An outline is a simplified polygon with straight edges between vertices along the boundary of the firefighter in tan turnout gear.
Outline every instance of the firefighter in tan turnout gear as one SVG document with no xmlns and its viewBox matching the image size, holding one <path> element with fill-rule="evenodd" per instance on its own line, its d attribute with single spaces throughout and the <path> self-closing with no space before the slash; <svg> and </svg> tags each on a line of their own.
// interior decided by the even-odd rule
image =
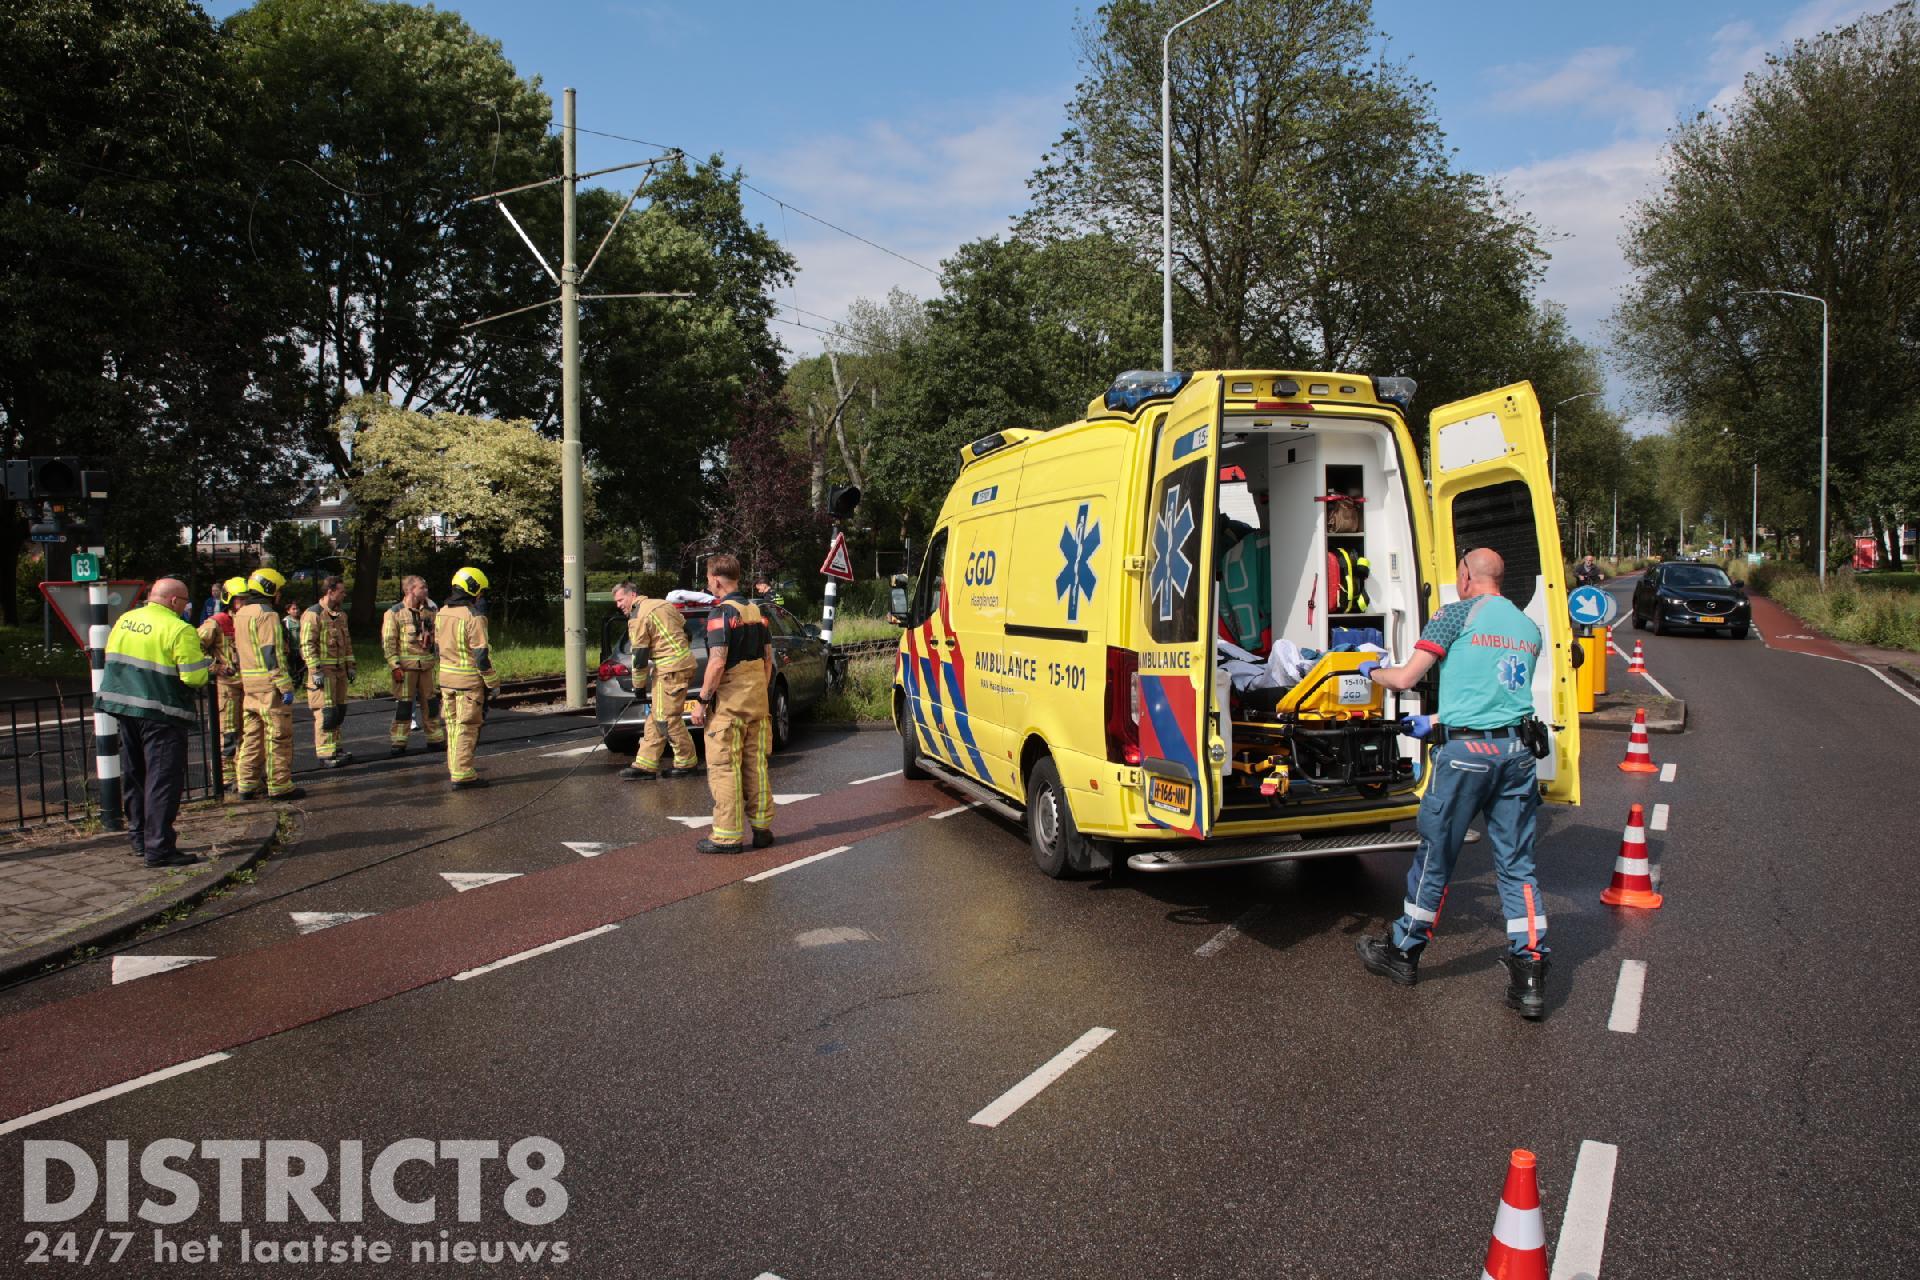
<svg viewBox="0 0 1920 1280">
<path fill-rule="evenodd" d="M 430 746 L 444 745 L 448 734 L 441 718 L 441 699 L 437 680 L 436 629 L 437 609 L 429 602 L 426 579 L 414 574 L 403 579 L 401 600 L 385 613 L 382 628 L 382 649 L 391 676 L 395 710 L 390 735 L 391 754 L 397 756 L 405 752 L 413 717 L 417 714 Z"/>
<path fill-rule="evenodd" d="M 627 780 L 646 780 L 697 771 L 699 763 L 694 743 L 683 718 L 688 687 L 697 665 L 686 635 L 685 623 L 678 610 L 665 600 L 643 596 L 632 582 L 621 582 L 613 591 L 615 606 L 629 617 L 629 633 L 636 690 L 640 687 L 640 666 L 650 660 L 652 669 L 648 687 L 650 706 L 642 740 L 632 764 L 619 775 Z M 669 766 L 662 758 L 670 743 L 673 760 Z"/>
<path fill-rule="evenodd" d="M 226 580 L 219 589 L 220 608 L 197 627 L 197 633 L 205 653 L 213 658 L 212 674 L 216 693 L 223 779 L 227 788 L 238 788 L 237 757 L 241 739 L 244 691 L 235 644 L 235 611 L 238 607 L 238 597 L 247 590 L 247 578 L 236 576 Z"/>
<path fill-rule="evenodd" d="M 485 714 L 487 693 L 498 689 L 501 678 L 491 665 L 483 596 L 490 582 L 481 570 L 470 566 L 459 569 L 452 577 L 452 591 L 435 619 L 435 642 L 439 657 L 439 676 L 446 724 L 448 761 L 452 788 L 462 789 L 489 785 L 474 769 L 474 755 Z"/>
<path fill-rule="evenodd" d="M 352 762 L 352 754 L 341 749 L 340 731 L 345 719 L 348 687 L 357 674 L 344 607 L 346 591 L 342 577 L 329 576 L 321 580 L 319 600 L 304 613 L 300 641 L 301 653 L 306 666 L 307 698 L 314 720 L 315 752 L 324 768 L 338 768 Z"/>
<path fill-rule="evenodd" d="M 235 646 L 243 688 L 242 738 L 237 761 L 237 793 L 240 799 L 257 798 L 263 789 L 271 799 L 297 799 L 305 794 L 292 783 L 292 704 L 296 689 L 279 649 L 284 630 L 273 606 L 286 579 L 276 570 L 262 567 L 249 577 L 234 620 Z"/>
<path fill-rule="evenodd" d="M 752 848 L 764 848 L 775 842 L 770 829 L 773 805 L 768 774 L 771 734 L 768 693 L 774 667 L 770 629 L 756 604 L 739 592 L 741 567 L 735 556 L 721 552 L 707 561 L 708 590 L 718 598 L 708 617 L 706 636 L 708 658 L 694 719 L 706 732 L 706 757 L 714 809 L 712 835 L 695 846 L 700 853 L 735 854 L 747 849 L 750 826 Z"/>
</svg>

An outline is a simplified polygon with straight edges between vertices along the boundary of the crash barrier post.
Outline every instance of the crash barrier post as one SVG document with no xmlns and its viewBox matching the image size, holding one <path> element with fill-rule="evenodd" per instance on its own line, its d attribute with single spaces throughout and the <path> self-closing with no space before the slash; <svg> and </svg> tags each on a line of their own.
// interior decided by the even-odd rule
<svg viewBox="0 0 1920 1280">
<path fill-rule="evenodd" d="M 1592 714 L 1596 708 L 1596 680 L 1594 672 L 1597 664 L 1593 642 L 1593 628 L 1582 627 L 1577 629 L 1575 643 L 1581 649 L 1581 661 L 1575 670 L 1578 711 L 1582 714 Z"/>
<path fill-rule="evenodd" d="M 80 819 L 92 812 L 90 788 L 98 768 L 99 719 L 91 691 L 0 700 L 0 788 L 12 787 L 12 803 L 3 810 L 16 828 Z M 211 693 L 200 700 L 189 747 L 188 779 L 182 800 L 218 798 L 223 794 L 217 706 Z M 107 714 L 116 744 L 112 765 L 120 766 L 118 724 Z M 111 826 L 102 810 L 103 826 L 110 830 L 122 830 L 122 813 L 116 808 Z M 115 804 L 121 803 L 120 788 L 115 788 Z"/>
<path fill-rule="evenodd" d="M 1609 692 L 1607 661 L 1611 633 L 1604 627 L 1597 626 L 1588 629 L 1584 642 L 1586 649 L 1585 669 L 1590 669 L 1593 695 L 1597 698 Z"/>
<path fill-rule="evenodd" d="M 1484 1263 L 1482 1280 L 1548 1280 L 1544 1224 L 1537 1182 L 1536 1157 L 1530 1150 L 1514 1149 L 1511 1154 L 1507 1175 Z"/>
</svg>

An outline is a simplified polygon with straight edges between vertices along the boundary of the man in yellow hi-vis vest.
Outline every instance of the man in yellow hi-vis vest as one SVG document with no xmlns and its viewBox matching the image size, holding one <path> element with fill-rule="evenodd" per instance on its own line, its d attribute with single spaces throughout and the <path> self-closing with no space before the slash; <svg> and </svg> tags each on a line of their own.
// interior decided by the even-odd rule
<svg viewBox="0 0 1920 1280">
<path fill-rule="evenodd" d="M 650 703 L 642 741 L 631 766 L 619 776 L 629 780 L 644 780 L 698 771 L 699 763 L 693 739 L 684 722 L 684 703 L 696 662 L 687 638 L 685 623 L 678 610 L 665 600 L 645 597 L 632 582 L 622 582 L 613 589 L 614 605 L 628 616 L 635 689 L 640 690 L 643 663 L 651 663 L 651 676 L 647 686 Z M 663 756 L 670 743 L 672 750 L 672 765 L 663 764 Z"/>
<path fill-rule="evenodd" d="M 273 606 L 286 579 L 277 571 L 263 566 L 250 575 L 235 618 L 235 644 L 244 691 L 241 744 L 238 756 L 238 798 L 245 800 L 258 798 L 263 788 L 270 799 L 299 799 L 306 793 L 292 783 L 292 705 L 295 694 L 294 682 L 280 653 L 284 628 Z"/>
<path fill-rule="evenodd" d="M 322 579 L 317 603 L 304 614 L 301 635 L 301 651 L 307 670 L 308 702 L 313 714 L 316 754 L 324 768 L 338 768 L 352 762 L 352 754 L 341 749 L 340 730 L 345 718 L 348 687 L 357 674 L 344 607 L 346 591 L 342 577 L 330 575 Z"/>
<path fill-rule="evenodd" d="M 467 566 L 453 574 L 452 591 L 435 619 L 436 646 L 439 656 L 439 674 L 447 734 L 448 765 L 453 789 L 483 787 L 489 784 L 474 769 L 474 756 L 485 715 L 487 693 L 498 688 L 500 679 L 491 662 L 483 596 L 490 582 L 479 568 Z"/>
<path fill-rule="evenodd" d="M 179 615 L 191 602 L 185 584 L 176 578 L 158 579 L 146 603 L 118 618 L 108 638 L 96 710 L 116 717 L 128 770 L 123 806 L 129 835 L 149 868 L 195 865 L 201 859 L 178 851 L 174 825 L 187 775 L 189 731 L 200 719 L 194 690 L 208 681 L 212 662 L 204 653 L 194 628 Z"/>
</svg>

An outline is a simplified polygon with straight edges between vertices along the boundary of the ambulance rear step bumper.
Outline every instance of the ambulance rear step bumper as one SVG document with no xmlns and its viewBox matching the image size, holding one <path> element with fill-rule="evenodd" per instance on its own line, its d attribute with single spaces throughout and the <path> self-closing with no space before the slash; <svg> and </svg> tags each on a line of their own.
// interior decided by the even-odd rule
<svg viewBox="0 0 1920 1280">
<path fill-rule="evenodd" d="M 1359 833 L 1308 838 L 1256 838 L 1204 843 L 1134 854 L 1127 859 L 1128 869 L 1138 872 L 1169 872 L 1242 866 L 1339 855 L 1413 850 L 1420 844 L 1416 830 Z M 1468 831 L 1465 842 L 1474 843 L 1480 839 L 1480 832 Z"/>
</svg>

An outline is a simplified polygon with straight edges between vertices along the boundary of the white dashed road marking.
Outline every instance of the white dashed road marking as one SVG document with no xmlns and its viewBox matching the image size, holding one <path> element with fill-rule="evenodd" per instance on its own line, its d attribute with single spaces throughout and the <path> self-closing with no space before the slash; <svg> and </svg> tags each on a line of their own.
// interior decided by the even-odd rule
<svg viewBox="0 0 1920 1280">
<path fill-rule="evenodd" d="M 122 1083 L 112 1086 L 15 1118 L 0 1125 L 0 1136 L 137 1089 L 226 1060 L 233 1055 L 226 1052 L 217 1052 L 200 1058 L 161 1069 Z"/>
<path fill-rule="evenodd" d="M 1649 829 L 1658 832 L 1667 831 L 1670 810 L 1667 804 L 1661 803 L 1654 806 L 1649 824 Z"/>
<path fill-rule="evenodd" d="M 1196 949 L 1194 954 L 1199 957 L 1211 957 L 1223 949 L 1265 915 L 1269 909 L 1265 904 L 1247 911 Z"/>
<path fill-rule="evenodd" d="M 1632 1034 L 1637 1032 L 1647 972 L 1647 962 L 1625 958 L 1621 963 L 1613 1005 L 1608 1025 L 1610 1031 Z"/>
<path fill-rule="evenodd" d="M 1580 1148 L 1555 1253 L 1550 1280 L 1599 1280 L 1618 1149 L 1613 1145 L 1585 1139 Z"/>
<path fill-rule="evenodd" d="M 555 758 L 574 757 L 589 754 L 602 749 L 603 744 L 595 743 L 586 746 L 562 750 L 541 753 L 540 758 Z"/>
<path fill-rule="evenodd" d="M 759 882 L 815 862 L 831 857 L 848 850 L 851 846 L 840 846 L 829 850 L 793 861 L 750 876 L 745 877 L 745 882 Z"/>
<path fill-rule="evenodd" d="M 852 781 L 846 785 L 854 786 L 861 785 L 901 775 L 902 770 L 895 770 L 889 772 Z"/>
<path fill-rule="evenodd" d="M 943 820 L 962 814 L 980 806 L 986 802 L 980 801 L 974 801 L 931 815 L 931 820 Z"/>
<path fill-rule="evenodd" d="M 985 1108 L 970 1118 L 970 1123 L 990 1128 L 998 1125 L 1031 1100 L 1115 1033 L 1113 1029 L 1094 1027 Z"/>
<path fill-rule="evenodd" d="M 579 942 L 613 931 L 620 926 L 608 924 L 585 932 L 556 940 L 453 975 L 453 981 L 464 981 Z"/>
<path fill-rule="evenodd" d="M 851 925 L 816 929 L 797 934 L 794 940 L 799 947 L 808 948 L 854 942 L 877 942 L 879 938 L 865 930 Z"/>
<path fill-rule="evenodd" d="M 1674 781 L 1677 774 L 1677 763 L 1669 762 L 1661 767 L 1660 780 L 1664 783 L 1670 783 Z"/>
</svg>

